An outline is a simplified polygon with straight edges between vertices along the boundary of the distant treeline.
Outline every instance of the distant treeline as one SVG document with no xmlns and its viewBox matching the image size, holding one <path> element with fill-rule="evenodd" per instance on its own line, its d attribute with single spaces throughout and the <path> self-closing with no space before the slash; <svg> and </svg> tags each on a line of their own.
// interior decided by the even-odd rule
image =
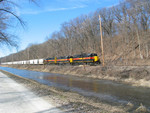
<svg viewBox="0 0 150 113">
<path fill-rule="evenodd" d="M 47 41 L 41 44 L 32 44 L 24 50 L 9 56 L 1 58 L 1 62 L 15 61 L 31 59 L 44 58 L 59 56 L 73 55 L 77 54 L 86 53 L 97 53 L 101 57 L 100 39 L 100 35 L 99 16 L 100 14 L 102 21 L 102 26 L 104 42 L 104 49 L 105 59 L 111 61 L 126 59 L 141 59 L 145 60 L 150 58 L 150 0 L 125 0 L 124 2 L 120 2 L 118 5 L 107 8 L 98 9 L 94 12 L 86 15 L 82 15 L 68 22 L 63 23 L 61 26 L 61 30 L 53 33 L 52 35 L 47 38 Z"/>
</svg>

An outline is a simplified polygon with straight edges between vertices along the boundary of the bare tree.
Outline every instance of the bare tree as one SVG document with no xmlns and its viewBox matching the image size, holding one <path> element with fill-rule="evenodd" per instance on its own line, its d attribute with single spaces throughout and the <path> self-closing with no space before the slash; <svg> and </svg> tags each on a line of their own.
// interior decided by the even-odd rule
<svg viewBox="0 0 150 113">
<path fill-rule="evenodd" d="M 15 36 L 6 32 L 6 31 L 9 27 L 10 26 L 9 23 L 9 19 L 13 17 L 18 21 L 23 28 L 25 27 L 25 22 L 18 16 L 17 15 L 14 10 L 13 7 L 18 7 L 18 5 L 11 1 L 5 0 L 0 0 L 0 44 L 8 45 L 16 47 L 18 47 L 17 42 L 18 39 L 16 37 L 18 36 Z M 35 0 L 29 0 L 29 2 L 37 3 L 35 1 Z"/>
</svg>

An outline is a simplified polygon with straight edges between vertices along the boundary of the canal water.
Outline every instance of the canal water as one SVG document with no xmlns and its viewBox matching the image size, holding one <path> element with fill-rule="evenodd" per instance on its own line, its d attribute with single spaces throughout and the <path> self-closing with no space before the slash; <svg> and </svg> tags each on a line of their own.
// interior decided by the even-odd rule
<svg viewBox="0 0 150 113">
<path fill-rule="evenodd" d="M 148 108 L 150 109 L 150 88 L 138 87 L 136 87 L 120 83 L 106 80 L 102 80 L 88 79 L 82 78 L 59 74 L 50 73 L 33 71 L 17 69 L 6 67 L 0 67 L 1 70 L 4 70 L 9 72 L 13 74 L 21 76 L 25 78 L 32 79 L 43 84 L 54 87 L 66 90 L 70 90 L 71 91 L 76 92 L 85 96 L 95 97 L 101 101 L 118 105 L 120 104 L 125 105 L 130 102 L 131 103 L 135 105 L 133 106 L 140 106 L 140 104 L 142 104 Z"/>
</svg>

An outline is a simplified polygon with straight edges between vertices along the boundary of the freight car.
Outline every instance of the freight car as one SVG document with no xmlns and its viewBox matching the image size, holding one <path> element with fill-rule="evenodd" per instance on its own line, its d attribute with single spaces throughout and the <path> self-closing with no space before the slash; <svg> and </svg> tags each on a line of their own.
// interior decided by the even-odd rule
<svg viewBox="0 0 150 113">
<path fill-rule="evenodd" d="M 45 59 L 31 59 L 33 60 L 28 60 L 20 61 L 8 62 L 0 63 L 3 65 L 8 64 L 6 65 L 17 64 L 27 64 L 34 65 L 39 64 L 43 64 L 44 60 Z"/>
</svg>

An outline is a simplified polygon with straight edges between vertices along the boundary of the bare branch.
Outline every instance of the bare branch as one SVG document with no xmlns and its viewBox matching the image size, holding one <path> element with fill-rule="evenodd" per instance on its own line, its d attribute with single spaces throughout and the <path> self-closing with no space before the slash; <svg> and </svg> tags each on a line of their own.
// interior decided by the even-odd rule
<svg viewBox="0 0 150 113">
<path fill-rule="evenodd" d="M 25 25 L 25 24 L 17 15 L 10 11 L 4 9 L 0 9 L 0 11 L 3 11 L 8 13 L 12 15 L 17 18 L 17 19 L 18 20 L 24 29 Z"/>
</svg>

